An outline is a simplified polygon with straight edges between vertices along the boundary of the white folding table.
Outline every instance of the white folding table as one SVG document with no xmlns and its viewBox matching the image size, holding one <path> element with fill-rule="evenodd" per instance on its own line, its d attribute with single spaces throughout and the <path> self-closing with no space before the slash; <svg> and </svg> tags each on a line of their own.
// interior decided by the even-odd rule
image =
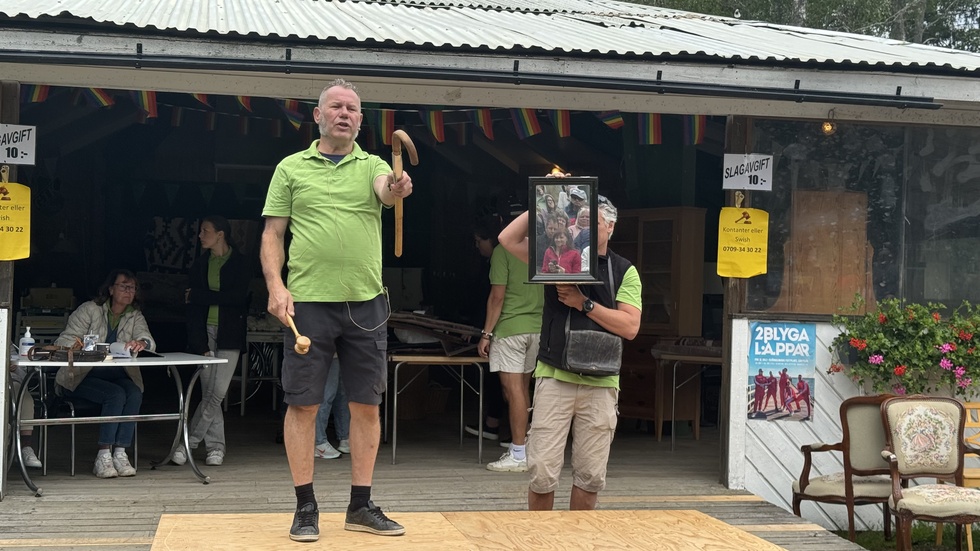
<svg viewBox="0 0 980 551">
<path fill-rule="evenodd" d="M 78 367 L 137 366 L 141 368 L 167 368 L 174 379 L 178 395 L 177 411 L 173 413 L 38 419 L 28 421 L 31 426 L 43 426 L 82 424 L 97 424 L 109 421 L 118 422 L 167 421 L 174 420 L 178 421 L 177 431 L 168 455 L 160 461 L 151 461 L 151 470 L 170 461 L 176 449 L 182 442 L 186 449 L 190 450 L 187 422 L 189 418 L 189 397 L 202 371 L 209 366 L 216 364 L 227 363 L 227 359 L 183 353 L 163 353 L 158 357 L 130 358 L 115 358 L 101 362 L 73 362 Z M 67 361 L 29 360 L 19 357 L 10 359 L 12 363 L 30 368 L 21 386 L 20 391 L 14 402 L 15 406 L 13 414 L 14 434 L 19 434 L 21 426 L 19 413 L 23 398 L 33 378 L 40 377 L 45 368 L 58 368 L 70 365 Z M 16 445 L 15 456 L 20 468 L 25 484 L 38 496 L 42 495 L 42 489 L 35 485 L 22 461 L 22 449 L 20 439 L 14 438 Z M 190 378 L 186 396 L 177 366 L 196 365 L 198 367 Z M 188 461 L 195 476 L 206 485 L 210 482 L 210 478 L 201 472 L 194 461 L 192 454 L 187 453 Z"/>
</svg>

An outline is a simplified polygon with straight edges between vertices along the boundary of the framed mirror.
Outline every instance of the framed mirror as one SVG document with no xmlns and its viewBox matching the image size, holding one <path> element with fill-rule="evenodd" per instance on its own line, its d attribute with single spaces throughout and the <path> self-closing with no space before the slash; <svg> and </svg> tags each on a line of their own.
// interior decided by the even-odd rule
<svg viewBox="0 0 980 551">
<path fill-rule="evenodd" d="M 596 218 L 590 215 L 596 211 L 598 182 L 596 177 L 570 177 L 562 178 L 530 177 L 529 182 L 529 263 L 528 282 L 555 284 L 565 283 L 580 284 L 602 283 L 597 278 L 597 227 Z"/>
</svg>

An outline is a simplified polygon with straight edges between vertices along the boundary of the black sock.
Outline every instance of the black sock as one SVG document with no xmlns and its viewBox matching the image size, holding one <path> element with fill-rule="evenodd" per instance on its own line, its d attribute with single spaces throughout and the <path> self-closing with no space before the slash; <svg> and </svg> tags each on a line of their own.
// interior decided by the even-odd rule
<svg viewBox="0 0 980 551">
<path fill-rule="evenodd" d="M 351 501 L 348 510 L 352 512 L 362 508 L 367 507 L 371 496 L 371 486 L 351 486 Z"/>
<path fill-rule="evenodd" d="M 313 487 L 313 482 L 299 486 L 295 486 L 294 488 L 297 500 L 297 510 L 307 503 L 312 503 L 316 511 L 316 500 Z"/>
<path fill-rule="evenodd" d="M 30 434 L 26 435 L 22 434 L 20 436 L 21 444 L 22 448 L 27 447 L 32 447 L 32 435 Z"/>
</svg>

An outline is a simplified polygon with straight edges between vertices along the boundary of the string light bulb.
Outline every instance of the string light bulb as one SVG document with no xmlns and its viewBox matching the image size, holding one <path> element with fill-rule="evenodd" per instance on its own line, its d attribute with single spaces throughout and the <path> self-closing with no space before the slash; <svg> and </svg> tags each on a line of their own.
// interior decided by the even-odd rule
<svg viewBox="0 0 980 551">
<path fill-rule="evenodd" d="M 835 120 L 835 112 L 832 108 L 828 113 L 827 119 L 821 123 L 820 129 L 822 134 L 826 136 L 830 136 L 836 133 L 837 129 L 837 124 Z"/>
</svg>

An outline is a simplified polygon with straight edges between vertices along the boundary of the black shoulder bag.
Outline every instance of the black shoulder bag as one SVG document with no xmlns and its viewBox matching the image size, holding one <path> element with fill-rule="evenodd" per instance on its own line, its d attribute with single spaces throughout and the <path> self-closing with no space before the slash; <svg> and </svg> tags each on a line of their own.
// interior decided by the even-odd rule
<svg viewBox="0 0 980 551">
<path fill-rule="evenodd" d="M 565 322 L 565 345 L 562 370 L 575 374 L 593 376 L 610 376 L 619 374 L 621 367 L 623 348 L 622 338 L 605 330 L 574 330 L 570 329 L 571 308 Z M 616 296 L 611 261 L 607 256 L 607 264 L 608 286 L 614 301 Z"/>
</svg>

